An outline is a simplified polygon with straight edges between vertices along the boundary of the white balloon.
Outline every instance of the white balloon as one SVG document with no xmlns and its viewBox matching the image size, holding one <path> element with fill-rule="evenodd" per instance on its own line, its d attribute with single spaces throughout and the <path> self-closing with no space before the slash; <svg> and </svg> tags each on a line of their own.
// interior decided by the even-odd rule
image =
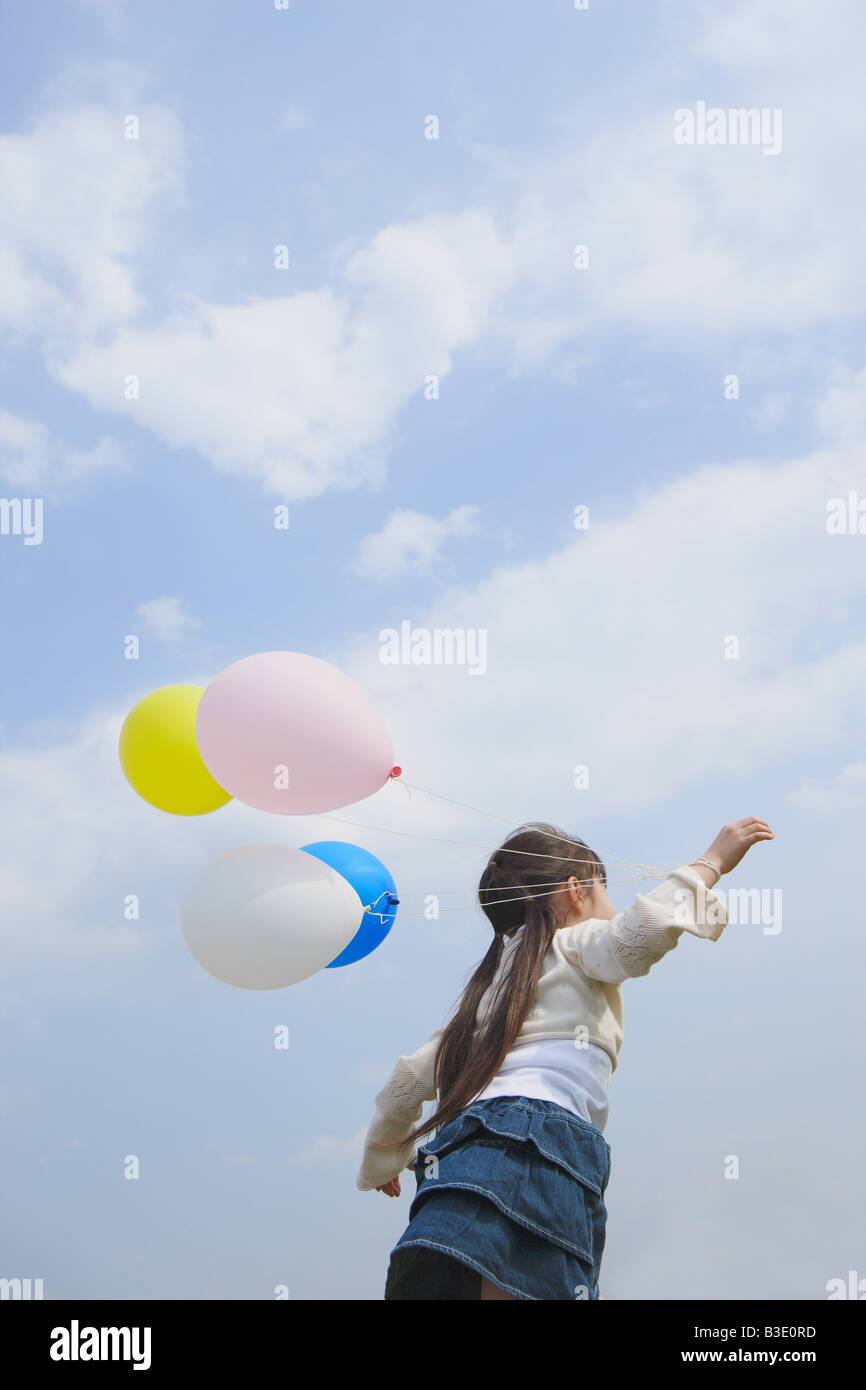
<svg viewBox="0 0 866 1390">
<path fill-rule="evenodd" d="M 362 920 L 363 904 L 349 882 L 329 866 L 301 850 L 275 845 L 250 845 L 227 850 L 204 867 L 187 890 L 182 907 L 182 930 L 189 950 L 203 968 L 226 984 L 247 989 L 278 989 L 310 977 L 334 959 L 355 935 Z"/>
</svg>

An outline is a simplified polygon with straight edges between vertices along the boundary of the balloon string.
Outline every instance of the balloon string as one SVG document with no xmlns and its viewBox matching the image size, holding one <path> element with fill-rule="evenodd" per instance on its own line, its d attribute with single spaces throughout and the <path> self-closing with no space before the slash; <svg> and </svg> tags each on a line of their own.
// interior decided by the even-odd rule
<svg viewBox="0 0 866 1390">
<path fill-rule="evenodd" d="M 518 893 L 512 896 L 499 898 L 491 900 L 481 906 L 487 907 L 555 895 L 562 888 L 561 883 L 557 887 L 545 892 L 535 893 Z M 476 905 L 465 904 L 460 906 L 441 908 L 439 912 L 462 911 L 467 911 Z M 364 912 L 378 917 L 383 925 L 388 920 L 387 916 L 373 911 L 371 907 L 365 907 Z M 408 912 L 401 912 L 401 920 L 407 916 L 428 915 L 422 910 Z M 430 896 L 439 896 L 437 893 Z"/>
<path fill-rule="evenodd" d="M 484 907 L 554 895 L 563 888 L 563 880 L 551 881 L 554 885 L 548 892 L 518 892 L 511 896 L 488 899 L 485 903 L 479 905 Z M 443 890 L 436 892 L 425 890 L 400 890 L 408 896 L 430 896 L 438 898 L 449 893 L 474 893 L 476 889 Z M 375 911 L 375 905 L 384 894 L 380 894 L 373 904 L 364 907 L 364 912 L 372 916 L 377 916 L 383 925 L 391 919 L 388 914 L 382 914 Z M 442 911 L 468 911 L 475 907 L 475 903 L 439 909 Z M 401 918 L 418 915 L 427 916 L 426 912 L 419 910 L 410 912 L 401 912 Z M 596 880 L 578 880 L 579 883 L 591 886 Z M 629 876 L 616 882 L 629 882 L 634 881 Z M 543 884 L 533 886 L 541 888 L 548 886 Z M 497 890 L 489 889 L 482 892 L 494 892 Z M 394 905 L 400 900 L 392 898 Z"/>
<path fill-rule="evenodd" d="M 411 784 L 400 778 L 399 780 L 409 789 L 417 791 L 444 802 L 472 812 L 502 821 L 518 828 L 522 823 L 511 818 L 462 802 L 416 784 Z M 606 859 L 618 861 L 622 865 L 633 865 L 634 861 L 627 860 L 617 854 L 596 851 Z M 563 836 L 564 842 L 585 847 L 581 841 Z M 641 868 L 649 869 L 655 866 L 641 865 L 634 865 Z M 677 865 L 683 861 L 661 861 Z"/>
<path fill-rule="evenodd" d="M 520 854 L 526 857 L 560 860 L 562 856 L 507 848 L 502 846 L 492 846 L 422 833 L 401 830 L 352 821 L 322 813 L 315 813 L 316 819 L 322 819 L 354 828 L 381 833 L 387 833 L 434 842 L 481 849 L 489 853 L 509 853 Z M 633 865 L 646 871 L 641 877 L 667 877 L 665 873 L 652 866 L 644 865 Z M 625 868 L 631 867 L 631 861 L 621 861 L 620 867 Z M 564 842 L 587 848 L 575 840 L 567 840 Z M 682 860 L 668 861 L 678 865 Z"/>
<path fill-rule="evenodd" d="M 513 896 L 500 898 L 487 902 L 483 906 L 493 906 L 503 903 L 522 901 L 533 898 L 553 895 L 561 889 L 561 883 L 558 887 L 543 893 L 518 893 Z M 387 920 L 387 916 L 374 911 L 372 905 L 364 908 L 364 912 L 373 915 L 378 916 L 383 923 Z M 445 911 L 462 911 L 469 910 L 468 905 L 458 907 L 441 909 Z M 406 913 L 401 913 L 401 917 L 413 915 L 425 915 L 422 911 Z M 374 901 L 379 902 L 378 898 Z"/>
<path fill-rule="evenodd" d="M 476 887 L 466 887 L 450 890 L 434 890 L 428 887 L 419 890 L 399 889 L 403 897 L 436 895 L 440 896 L 446 896 L 458 894 L 474 894 L 478 891 Z M 615 884 L 634 882 L 635 875 L 628 875 L 624 874 L 620 876 L 609 876 L 607 880 L 608 887 Z M 541 889 L 557 885 L 562 886 L 566 880 L 558 879 L 531 885 L 535 888 Z M 595 879 L 577 879 L 577 883 L 591 887 Z M 483 892 L 494 892 L 499 890 L 493 889 L 484 889 Z"/>
<path fill-rule="evenodd" d="M 561 860 L 562 856 L 489 845 L 357 822 L 319 812 L 315 818 L 376 833 L 387 833 L 439 843 L 483 850 L 488 853 L 513 853 L 533 858 Z M 410 798 L 413 790 L 472 813 L 484 815 L 518 828 L 522 823 L 405 781 L 395 767 L 390 778 L 404 787 Z M 604 854 L 604 858 L 615 861 L 623 877 L 616 879 L 608 878 L 607 882 L 636 882 L 643 878 L 664 879 L 669 873 L 655 865 L 639 864 L 612 853 Z M 487 899 L 483 906 L 493 906 L 553 895 L 561 890 L 565 880 L 547 881 L 555 885 L 547 892 L 530 892 L 523 890 L 511 896 Z M 441 896 L 457 893 L 476 893 L 473 887 L 432 893 L 428 890 L 402 890 L 410 896 Z M 386 925 L 393 917 L 374 910 L 385 893 L 381 893 L 374 902 L 364 907 L 364 914 L 378 917 L 381 924 Z M 583 849 L 589 848 L 583 841 L 562 835 L 562 842 Z M 474 904 L 444 908 L 439 911 L 468 911 Z M 401 912 L 401 916 L 427 916 L 424 911 Z M 597 879 L 578 880 L 582 885 L 591 886 Z M 532 886 L 537 889 L 546 889 L 549 885 L 543 883 Z M 400 900 L 388 894 L 395 907 Z M 683 861 L 663 861 L 674 866 Z M 489 894 L 496 889 L 481 890 Z M 503 888 L 510 892 L 512 884 Z"/>
<path fill-rule="evenodd" d="M 513 897 L 497 899 L 483 905 L 486 906 L 495 906 L 503 904 L 554 895 L 559 889 L 554 889 L 544 893 L 518 894 Z M 440 908 L 440 912 L 461 911 L 470 911 L 470 904 L 462 906 Z M 426 915 L 422 910 L 401 913 L 401 919 L 409 916 Z"/>
</svg>

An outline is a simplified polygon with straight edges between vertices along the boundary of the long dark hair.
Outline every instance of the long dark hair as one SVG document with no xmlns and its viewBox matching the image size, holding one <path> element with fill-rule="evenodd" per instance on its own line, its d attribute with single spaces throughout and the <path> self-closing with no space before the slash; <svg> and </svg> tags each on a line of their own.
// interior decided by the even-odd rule
<svg viewBox="0 0 866 1390">
<path fill-rule="evenodd" d="M 538 822 L 525 825 L 510 834 L 486 865 L 479 884 L 479 902 L 493 928 L 494 937 L 487 952 L 469 980 L 438 1045 L 434 1072 L 439 1104 L 428 1120 L 415 1128 L 405 1143 L 412 1144 L 434 1129 L 440 1129 L 463 1110 L 490 1082 L 515 1040 L 532 1005 L 545 958 L 556 929 L 562 925 L 563 909 L 556 905 L 559 891 L 572 876 L 588 888 L 597 877 L 606 886 L 606 871 L 600 857 L 583 842 L 548 824 Z M 526 928 L 488 1004 L 476 1036 L 477 1013 L 480 1002 L 493 983 L 506 941 L 522 926 Z"/>
</svg>

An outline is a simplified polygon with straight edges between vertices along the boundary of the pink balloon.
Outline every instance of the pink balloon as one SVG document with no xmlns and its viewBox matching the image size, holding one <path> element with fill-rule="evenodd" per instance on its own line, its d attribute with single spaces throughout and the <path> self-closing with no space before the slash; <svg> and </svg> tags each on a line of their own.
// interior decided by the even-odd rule
<svg viewBox="0 0 866 1390">
<path fill-rule="evenodd" d="M 388 780 L 394 760 L 390 739 L 371 702 L 351 679 L 329 663 L 302 653 L 277 651 L 253 655 L 228 666 L 210 683 L 200 701 L 196 719 L 196 738 L 202 759 L 216 781 L 240 802 L 261 810 L 283 814 L 310 814 L 337 809 L 368 797 Z"/>
</svg>

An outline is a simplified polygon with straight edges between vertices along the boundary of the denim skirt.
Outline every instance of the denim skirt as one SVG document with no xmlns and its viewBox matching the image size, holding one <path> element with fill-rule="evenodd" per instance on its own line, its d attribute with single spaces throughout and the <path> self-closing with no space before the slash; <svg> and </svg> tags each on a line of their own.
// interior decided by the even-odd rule
<svg viewBox="0 0 866 1390">
<path fill-rule="evenodd" d="M 603 1198 L 610 1174 L 610 1148 L 598 1129 L 552 1101 L 517 1096 L 475 1101 L 418 1148 L 415 1166 L 416 1191 L 410 1209 L 408 1226 L 391 1253 L 385 1291 L 385 1300 L 479 1299 L 482 1275 L 505 1292 L 523 1300 L 596 1300 L 607 1216 Z"/>
</svg>

